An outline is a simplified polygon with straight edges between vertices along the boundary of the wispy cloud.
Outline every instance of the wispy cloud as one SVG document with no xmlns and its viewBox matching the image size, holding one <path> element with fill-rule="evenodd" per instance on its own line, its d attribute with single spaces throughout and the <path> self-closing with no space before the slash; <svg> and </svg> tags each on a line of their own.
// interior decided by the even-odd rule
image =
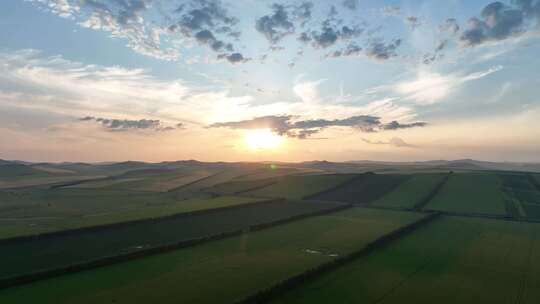
<svg viewBox="0 0 540 304">
<path fill-rule="evenodd" d="M 480 79 L 501 70 L 503 66 L 495 66 L 487 70 L 468 74 L 457 73 L 444 75 L 439 73 L 422 70 L 417 74 L 416 79 L 400 82 L 393 86 L 393 90 L 404 98 L 419 104 L 432 104 L 441 101 L 452 93 L 462 85 L 467 82 Z"/>
</svg>

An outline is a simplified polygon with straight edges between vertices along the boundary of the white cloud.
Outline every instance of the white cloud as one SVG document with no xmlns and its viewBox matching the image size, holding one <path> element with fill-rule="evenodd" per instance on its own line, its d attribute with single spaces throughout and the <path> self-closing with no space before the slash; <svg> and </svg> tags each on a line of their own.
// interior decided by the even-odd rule
<svg viewBox="0 0 540 304">
<path fill-rule="evenodd" d="M 413 101 L 419 104 L 431 104 L 439 102 L 451 94 L 462 85 L 467 82 L 480 79 L 501 70 L 503 66 L 496 66 L 488 69 L 489 70 L 466 74 L 457 73 L 444 75 L 439 73 L 422 70 L 417 74 L 416 79 L 408 81 L 400 82 L 393 86 L 393 90 L 404 97 L 405 99 Z"/>
</svg>

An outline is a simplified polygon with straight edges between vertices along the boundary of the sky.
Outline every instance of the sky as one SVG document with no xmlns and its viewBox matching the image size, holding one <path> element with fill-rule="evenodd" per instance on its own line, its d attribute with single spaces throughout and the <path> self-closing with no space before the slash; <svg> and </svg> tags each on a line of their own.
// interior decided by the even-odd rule
<svg viewBox="0 0 540 304">
<path fill-rule="evenodd" d="M 540 59 L 540 0 L 472 1 L 403 0 L 385 1 L 365 0 L 307 1 L 225 0 L 1 0 L 0 5 L 0 158 L 36 161 L 159 161 L 189 159 L 205 161 L 303 161 L 318 160 L 339 161 L 362 160 L 409 161 L 468 158 L 495 161 L 540 162 Z"/>
</svg>

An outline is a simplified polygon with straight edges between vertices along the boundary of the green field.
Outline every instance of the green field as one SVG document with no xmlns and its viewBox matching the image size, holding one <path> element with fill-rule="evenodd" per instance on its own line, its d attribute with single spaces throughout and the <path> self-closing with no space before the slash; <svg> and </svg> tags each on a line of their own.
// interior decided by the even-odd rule
<svg viewBox="0 0 540 304">
<path fill-rule="evenodd" d="M 407 180 L 411 176 L 405 175 L 375 174 L 370 173 L 359 175 L 357 175 L 355 179 L 331 190 L 312 196 L 310 199 L 326 201 L 338 201 L 342 202 L 364 204 L 369 203 L 381 197 L 394 189 L 403 182 Z"/>
<path fill-rule="evenodd" d="M 509 198 L 520 212 L 519 213 L 520 217 L 524 217 L 534 219 L 540 219 L 540 193 L 534 184 L 534 180 L 534 176 L 529 177 L 524 174 L 501 174 L 505 193 L 507 194 Z M 532 182 L 530 178 L 533 178 Z"/>
<path fill-rule="evenodd" d="M 306 283 L 277 299 L 272 303 L 386 303 L 390 304 L 417 303 L 520 303 L 527 304 L 540 303 L 540 224 L 522 224 L 503 221 L 449 217 L 431 223 L 380 250 Z"/>
<path fill-rule="evenodd" d="M 260 189 L 243 193 L 246 195 L 257 197 L 276 197 L 294 199 L 300 199 L 337 186 L 345 182 L 354 177 L 354 175 L 329 175 L 290 176 L 281 177 L 277 179 L 276 183 Z"/>
<path fill-rule="evenodd" d="M 238 231 L 254 225 L 285 219 L 295 216 L 333 209 L 342 205 L 333 203 L 323 204 L 315 204 L 307 202 L 277 202 L 252 205 L 234 209 L 225 209 L 210 213 L 180 217 L 175 217 L 135 223 L 106 229 L 79 232 L 74 234 L 35 239 L 17 243 L 0 244 L 0 278 L 24 274 L 46 269 L 50 269 L 100 258 L 167 244 L 219 234 L 223 232 Z"/>
<path fill-rule="evenodd" d="M 372 202 L 371 204 L 378 207 L 408 209 L 412 208 L 418 203 L 429 195 L 429 194 L 444 178 L 447 174 L 415 174 L 409 179 L 400 184 L 397 188 L 389 192 L 380 198 Z"/>
<path fill-rule="evenodd" d="M 424 209 L 469 214 L 482 214 L 502 216 L 506 215 L 505 199 L 505 195 L 502 189 L 502 181 L 496 174 L 480 173 L 456 173 L 451 175 L 447 182 L 440 191 L 428 204 Z"/>
<path fill-rule="evenodd" d="M 0 290 L 0 303 L 173 303 L 231 303 L 275 283 L 339 256 L 360 249 L 369 242 L 404 225 L 420 219 L 422 215 L 404 212 L 361 209 L 354 208 L 328 215 L 315 217 L 232 238 L 225 239 L 154 256 L 12 288 Z"/>
<path fill-rule="evenodd" d="M 212 193 L 220 195 L 230 195 L 239 194 L 257 189 L 263 188 L 267 186 L 271 185 L 277 182 L 277 179 L 260 179 L 256 180 L 236 180 L 219 184 L 205 189 L 203 190 L 206 192 Z"/>
</svg>

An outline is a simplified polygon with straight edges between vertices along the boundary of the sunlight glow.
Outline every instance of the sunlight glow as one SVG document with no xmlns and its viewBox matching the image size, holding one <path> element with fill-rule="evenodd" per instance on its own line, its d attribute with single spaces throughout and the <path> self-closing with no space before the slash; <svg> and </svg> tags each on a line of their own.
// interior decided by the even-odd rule
<svg viewBox="0 0 540 304">
<path fill-rule="evenodd" d="M 256 130 L 250 130 L 245 133 L 244 141 L 246 146 L 252 150 L 260 150 L 273 149 L 277 148 L 282 144 L 283 139 L 280 135 L 274 134 L 271 130 L 267 129 L 258 129 Z"/>
</svg>

